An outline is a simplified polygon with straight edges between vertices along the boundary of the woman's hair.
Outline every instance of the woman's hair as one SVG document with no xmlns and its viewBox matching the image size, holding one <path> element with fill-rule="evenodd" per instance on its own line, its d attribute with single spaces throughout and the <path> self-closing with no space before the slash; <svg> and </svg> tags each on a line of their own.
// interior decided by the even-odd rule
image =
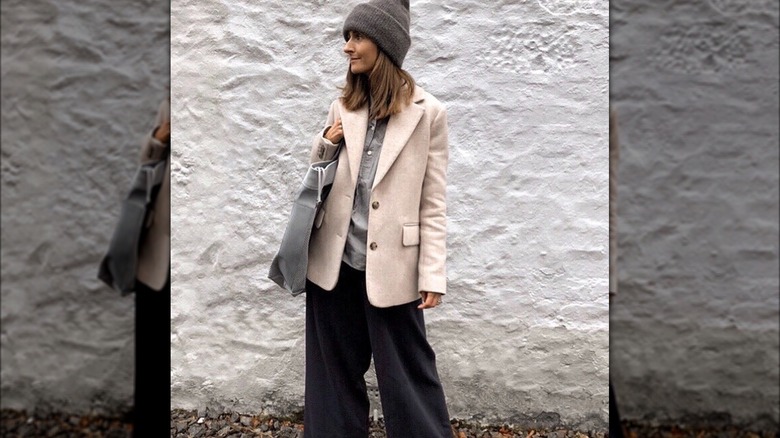
<svg viewBox="0 0 780 438">
<path fill-rule="evenodd" d="M 346 109 L 353 111 L 357 110 L 370 101 L 369 117 L 380 119 L 401 112 L 405 105 L 410 103 L 414 92 L 415 82 L 409 73 L 395 65 L 380 49 L 378 57 L 372 70 L 367 74 L 354 74 L 348 69 L 346 79 L 346 84 L 342 89 L 342 101 Z"/>
</svg>

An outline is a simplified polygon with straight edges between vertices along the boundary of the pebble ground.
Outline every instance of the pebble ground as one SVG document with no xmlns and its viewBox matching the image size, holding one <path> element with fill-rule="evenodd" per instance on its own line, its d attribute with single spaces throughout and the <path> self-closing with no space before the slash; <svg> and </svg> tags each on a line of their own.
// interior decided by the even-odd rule
<svg viewBox="0 0 780 438">
<path fill-rule="evenodd" d="M 171 414 L 171 438 L 201 438 L 208 437 L 231 438 L 303 438 L 303 426 L 300 418 L 277 418 L 236 413 L 211 414 L 207 411 L 173 410 Z M 2 409 L 1 438 L 25 437 L 131 438 L 133 426 L 127 418 L 117 417 L 74 415 L 59 413 L 32 415 L 22 411 Z M 582 431 L 560 428 L 549 430 L 521 428 L 510 425 L 480 425 L 452 419 L 453 438 L 609 438 L 604 431 Z M 631 422 L 624 422 L 628 438 L 775 438 L 779 436 L 777 431 L 750 431 L 731 426 L 707 429 L 696 429 L 677 426 L 652 426 Z M 369 438 L 385 438 L 383 420 L 371 421 Z"/>
</svg>

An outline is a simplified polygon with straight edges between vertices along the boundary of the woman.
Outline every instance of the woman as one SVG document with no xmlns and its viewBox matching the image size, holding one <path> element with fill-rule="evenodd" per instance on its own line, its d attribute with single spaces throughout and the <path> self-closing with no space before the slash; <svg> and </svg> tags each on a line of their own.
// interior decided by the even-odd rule
<svg viewBox="0 0 780 438">
<path fill-rule="evenodd" d="M 134 427 L 132 436 L 139 437 L 161 436 L 160 432 L 169 430 L 170 420 L 170 385 L 159 382 L 170 382 L 170 307 L 171 303 L 170 282 L 170 164 L 169 160 L 142 242 L 139 247 L 137 274 L 135 329 Z M 143 141 L 139 157 L 142 164 L 163 160 L 169 152 L 170 128 L 170 101 L 167 97 L 159 105 L 154 127 Z"/>
<path fill-rule="evenodd" d="M 446 209 L 445 200 L 448 151 L 447 114 L 440 102 L 419 87 L 401 66 L 410 45 L 408 0 L 372 0 L 354 7 L 343 27 L 349 66 L 342 96 L 331 104 L 325 128 L 315 136 L 310 161 L 331 160 L 342 141 L 337 173 L 330 193 L 315 221 L 310 243 L 307 277 L 305 437 L 366 437 L 368 433 L 369 405 L 364 377 L 373 355 L 388 436 L 399 438 L 432 438 L 452 436 L 444 395 L 435 364 L 435 355 L 426 339 L 422 310 L 437 307 L 446 291 Z"/>
</svg>

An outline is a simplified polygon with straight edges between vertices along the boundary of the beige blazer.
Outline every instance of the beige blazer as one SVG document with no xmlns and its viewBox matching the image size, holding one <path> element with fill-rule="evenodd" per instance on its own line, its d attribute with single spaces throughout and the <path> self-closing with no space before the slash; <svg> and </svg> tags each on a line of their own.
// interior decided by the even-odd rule
<svg viewBox="0 0 780 438">
<path fill-rule="evenodd" d="M 170 161 L 169 159 L 163 181 L 150 218 L 146 225 L 148 229 L 139 249 L 137 272 L 137 279 L 152 289 L 159 291 L 164 287 L 169 275 L 170 267 Z M 170 146 L 160 142 L 153 137 L 154 132 L 165 120 L 170 118 L 170 103 L 167 98 L 159 105 L 154 127 L 143 141 L 140 153 L 140 163 L 144 163 L 158 161 L 163 158 L 165 150 Z"/>
<path fill-rule="evenodd" d="M 448 134 L 446 110 L 438 100 L 420 87 L 416 87 L 411 105 L 389 119 L 373 185 L 369 213 L 366 258 L 366 285 L 369 302 L 376 307 L 388 307 L 408 303 L 420 298 L 420 291 L 446 293 L 446 174 L 448 159 Z M 315 136 L 310 159 L 312 163 L 333 158 L 336 146 L 323 138 L 323 133 L 337 118 L 341 118 L 346 148 L 342 148 L 334 182 L 330 193 L 315 221 L 310 243 L 307 278 L 325 290 L 332 290 L 336 286 L 350 222 L 354 196 L 368 122 L 367 106 L 355 111 L 347 111 L 338 99 L 331 104 L 325 128 Z"/>
</svg>

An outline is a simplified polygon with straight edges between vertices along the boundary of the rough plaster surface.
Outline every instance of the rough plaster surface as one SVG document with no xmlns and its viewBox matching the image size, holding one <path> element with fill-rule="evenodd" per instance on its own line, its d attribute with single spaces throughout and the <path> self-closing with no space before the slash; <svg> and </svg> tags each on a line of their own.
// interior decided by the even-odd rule
<svg viewBox="0 0 780 438">
<path fill-rule="evenodd" d="M 625 418 L 647 418 L 659 421 L 732 421 L 763 428 L 778 427 L 778 126 L 778 1 L 745 1 L 725 0 L 644 2 L 635 0 L 611 1 L 611 94 L 617 113 L 622 150 L 619 172 L 619 295 L 613 303 L 610 350 L 613 379 Z"/>
<path fill-rule="evenodd" d="M 607 257 L 608 14 L 606 2 L 495 1 L 489 3 L 466 0 L 443 2 L 412 1 L 412 46 L 404 64 L 421 85 L 443 102 L 449 111 L 450 155 L 448 194 L 449 294 L 441 308 L 425 313 L 451 416 L 578 425 L 604 429 L 607 421 L 608 336 Z M 292 298 L 265 277 L 280 241 L 292 201 L 307 162 L 311 137 L 321 126 L 346 72 L 341 25 L 355 2 L 305 1 L 292 2 L 175 0 L 172 5 L 173 234 L 172 239 L 172 406 L 176 408 L 227 407 L 248 411 L 293 412 L 303 405 L 304 299 Z"/>
<path fill-rule="evenodd" d="M 137 164 L 141 138 L 151 127 L 159 102 L 164 97 L 169 78 L 169 6 L 166 2 L 58 1 L 28 2 L 2 1 L 2 312 L 0 316 L 2 408 L 28 409 L 47 408 L 70 411 L 120 411 L 132 403 L 134 298 L 121 298 L 96 279 L 98 263 L 107 245 L 125 191 Z"/>
</svg>

